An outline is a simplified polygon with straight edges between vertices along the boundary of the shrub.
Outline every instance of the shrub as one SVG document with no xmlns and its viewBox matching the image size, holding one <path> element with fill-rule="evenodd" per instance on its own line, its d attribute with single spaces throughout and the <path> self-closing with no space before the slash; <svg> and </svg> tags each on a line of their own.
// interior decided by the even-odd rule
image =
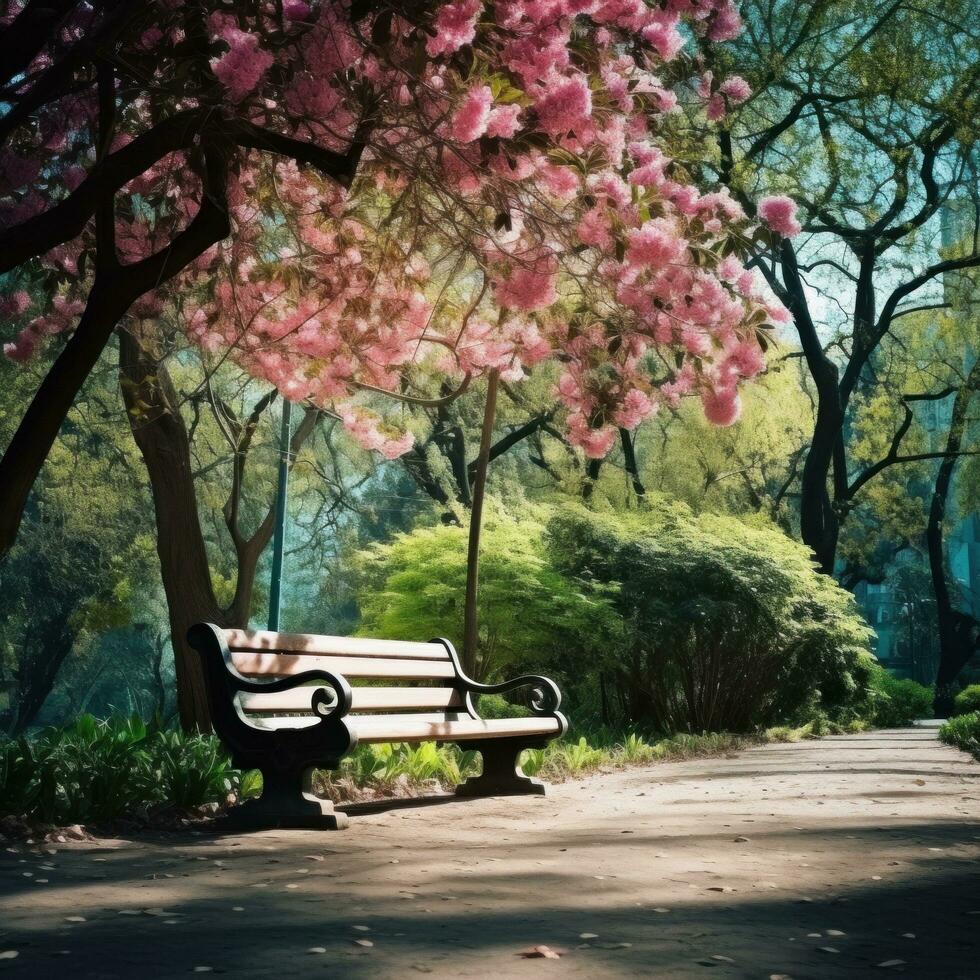
<svg viewBox="0 0 980 980">
<path fill-rule="evenodd" d="M 971 684 L 958 693 L 954 699 L 954 715 L 960 715 L 972 713 L 980 711 L 980 684 Z"/>
<path fill-rule="evenodd" d="M 971 713 L 957 716 L 946 722 L 939 730 L 939 736 L 942 741 L 968 752 L 980 760 L 980 710 Z"/>
<path fill-rule="evenodd" d="M 914 681 L 894 678 L 881 667 L 875 669 L 872 681 L 872 698 L 871 719 L 877 727 L 900 727 L 909 725 L 917 719 L 932 717 L 933 690 Z"/>
<path fill-rule="evenodd" d="M 781 721 L 796 723 L 822 712 L 835 721 L 853 717 L 867 701 L 874 661 L 869 648 L 870 633 L 848 592 L 815 571 L 809 551 L 774 528 L 717 515 L 695 516 L 685 505 L 653 500 L 647 512 L 633 515 L 601 515 L 568 507 L 553 517 L 547 531 L 554 566 L 579 582 L 584 593 L 603 588 L 622 620 L 623 642 L 606 646 L 604 658 L 574 664 L 595 691 L 598 672 L 613 684 L 613 699 L 626 722 L 662 731 L 747 731 Z"/>
<path fill-rule="evenodd" d="M 481 553 L 480 588 L 480 630 L 478 648 L 477 680 L 505 673 L 516 663 L 523 671 L 550 655 L 571 649 L 586 656 L 603 643 L 608 643 L 619 622 L 606 602 L 583 593 L 574 583 L 556 571 L 547 558 L 543 525 L 531 515 L 519 521 L 505 515 L 490 513 L 485 523 Z M 390 544 L 375 544 L 355 556 L 357 600 L 362 614 L 360 634 L 414 640 L 446 635 L 461 649 L 466 578 L 467 532 L 461 527 L 438 526 L 397 535 Z M 503 710 L 504 699 L 491 700 L 491 710 Z"/>
<path fill-rule="evenodd" d="M 221 801 L 231 790 L 239 788 L 239 778 L 216 738 L 190 735 L 146 725 L 139 717 L 99 719 L 83 714 L 70 726 L 46 729 L 32 737 L 23 736 L 0 743 L 0 816 L 14 816 L 45 824 L 63 824 L 99 822 L 143 811 L 152 806 L 173 806 L 186 809 Z"/>
</svg>

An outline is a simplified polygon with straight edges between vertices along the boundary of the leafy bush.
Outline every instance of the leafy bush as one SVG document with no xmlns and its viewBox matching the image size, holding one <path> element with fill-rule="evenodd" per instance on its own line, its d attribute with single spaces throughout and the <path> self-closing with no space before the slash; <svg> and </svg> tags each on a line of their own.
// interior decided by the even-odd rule
<svg viewBox="0 0 980 980">
<path fill-rule="evenodd" d="M 101 721 L 84 714 L 68 727 L 45 729 L 37 735 L 0 742 L 0 816 L 15 816 L 46 824 L 95 823 L 142 811 L 150 807 L 169 805 L 185 809 L 223 800 L 230 791 L 239 787 L 239 778 L 216 738 L 192 736 L 147 725 L 137 717 L 119 717 Z"/>
<path fill-rule="evenodd" d="M 798 723 L 822 712 L 836 722 L 855 716 L 867 702 L 874 661 L 869 648 L 870 633 L 848 592 L 815 571 L 808 550 L 774 528 L 718 515 L 695 516 L 685 505 L 653 500 L 647 512 L 630 515 L 598 515 L 582 508 L 561 510 L 548 524 L 548 540 L 554 566 L 577 581 L 584 592 L 613 605 L 622 623 L 622 643 L 605 645 L 603 658 L 583 659 L 573 666 L 588 688 L 597 689 L 599 676 L 614 688 L 612 702 L 625 722 L 663 731 L 746 731 L 780 722 Z"/>
<path fill-rule="evenodd" d="M 480 609 L 477 680 L 506 672 L 516 663 L 522 671 L 533 668 L 535 661 L 571 648 L 585 656 L 609 640 L 619 621 L 601 598 L 590 597 L 552 567 L 545 552 L 544 525 L 529 515 L 520 520 L 493 512 L 485 520 L 481 552 Z M 445 635 L 460 648 L 463 628 L 463 599 L 466 581 L 467 532 L 461 527 L 438 526 L 400 534 L 389 544 L 376 544 L 356 555 L 357 598 L 362 614 L 360 634 L 415 640 Z"/>
<path fill-rule="evenodd" d="M 954 715 L 960 715 L 972 713 L 980 711 L 980 684 L 971 684 L 958 693 L 954 700 Z"/>
<path fill-rule="evenodd" d="M 980 710 L 971 713 L 957 716 L 946 722 L 939 730 L 939 736 L 942 741 L 968 752 L 980 760 Z"/>
<path fill-rule="evenodd" d="M 875 668 L 872 681 L 872 698 L 871 719 L 877 727 L 900 727 L 909 725 L 917 719 L 932 717 L 933 690 L 914 681 L 894 678 L 882 668 Z"/>
</svg>

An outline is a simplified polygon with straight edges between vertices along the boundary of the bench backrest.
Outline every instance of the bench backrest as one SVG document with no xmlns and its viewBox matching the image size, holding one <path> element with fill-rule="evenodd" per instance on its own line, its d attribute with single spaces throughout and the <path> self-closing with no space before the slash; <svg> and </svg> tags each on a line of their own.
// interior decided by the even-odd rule
<svg viewBox="0 0 980 980">
<path fill-rule="evenodd" d="M 352 682 L 352 712 L 395 712 L 434 709 L 444 712 L 465 711 L 464 700 L 452 683 L 457 676 L 456 665 L 446 646 L 437 642 L 415 642 L 235 629 L 225 629 L 223 634 L 236 670 L 245 676 L 258 679 L 284 677 L 319 668 L 340 674 Z M 247 713 L 268 714 L 310 711 L 309 688 L 297 688 L 277 694 L 246 694 L 241 696 L 241 706 Z M 383 686 L 376 684 L 379 679 L 404 682 Z M 370 685 L 357 685 L 359 679 L 372 681 Z M 433 682 L 425 687 L 417 682 Z"/>
</svg>

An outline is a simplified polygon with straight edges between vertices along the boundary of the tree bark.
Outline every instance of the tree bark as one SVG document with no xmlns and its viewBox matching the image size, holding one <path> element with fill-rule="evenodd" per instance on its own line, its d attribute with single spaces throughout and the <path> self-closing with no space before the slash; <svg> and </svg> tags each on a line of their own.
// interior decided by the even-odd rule
<svg viewBox="0 0 980 980">
<path fill-rule="evenodd" d="M 189 626 L 207 620 L 220 626 L 239 625 L 230 623 L 215 598 L 206 547 L 198 513 L 188 431 L 179 411 L 177 395 L 165 366 L 149 355 L 129 332 L 120 330 L 120 367 L 121 383 L 133 435 L 145 463 L 151 486 L 157 529 L 157 547 L 168 608 L 176 671 L 178 710 L 182 726 L 186 731 L 211 731 L 204 676 L 199 658 L 185 641 Z"/>
<path fill-rule="evenodd" d="M 941 461 L 931 501 L 926 534 L 931 576 L 936 600 L 940 647 L 940 660 L 936 680 L 934 708 L 937 717 L 947 717 L 953 707 L 953 687 L 961 670 L 980 649 L 980 622 L 973 616 L 956 609 L 947 578 L 943 539 L 947 503 L 953 475 L 967 421 L 967 413 L 972 396 L 980 386 L 980 359 L 974 365 L 965 383 L 956 393 L 946 443 L 946 457 Z"/>
<path fill-rule="evenodd" d="M 236 451 L 236 467 L 230 504 L 226 514 L 235 552 L 237 569 L 235 594 L 229 606 L 222 609 L 214 593 L 208 556 L 198 511 L 189 432 L 179 409 L 178 397 L 167 370 L 131 333 L 120 331 L 120 377 L 133 435 L 147 468 L 154 503 L 157 531 L 157 548 L 168 609 L 176 672 L 178 708 L 182 726 L 187 731 L 210 731 L 211 725 L 204 678 L 198 654 L 187 645 L 186 634 L 191 625 L 207 620 L 221 627 L 247 627 L 259 561 L 273 534 L 274 510 L 271 506 L 251 537 L 243 535 L 237 525 L 237 498 L 242 490 L 244 456 L 251 442 L 254 425 L 243 427 Z M 312 432 L 320 412 L 308 409 L 289 442 L 292 461 Z"/>
</svg>

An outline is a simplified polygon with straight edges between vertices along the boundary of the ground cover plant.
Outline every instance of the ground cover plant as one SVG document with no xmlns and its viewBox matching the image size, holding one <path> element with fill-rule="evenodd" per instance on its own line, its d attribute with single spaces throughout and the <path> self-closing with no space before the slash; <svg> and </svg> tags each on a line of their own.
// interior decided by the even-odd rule
<svg viewBox="0 0 980 980">
<path fill-rule="evenodd" d="M 948 721 L 940 728 L 939 736 L 942 741 L 971 753 L 980 761 L 980 711 L 975 711 L 970 713 L 956 716 Z"/>
<path fill-rule="evenodd" d="M 116 716 L 101 721 L 86 714 L 70 725 L 0 742 L 0 829 L 81 825 L 103 827 L 123 818 L 143 824 L 213 816 L 227 807 L 262 792 L 261 774 L 235 770 L 219 741 L 212 736 L 190 735 L 133 717 Z M 715 733 L 703 735 L 645 736 L 637 732 L 618 733 L 600 729 L 584 734 L 576 732 L 541 749 L 525 750 L 521 766 L 527 774 L 552 782 L 580 777 L 604 768 L 643 765 L 672 760 L 723 755 L 766 741 L 795 741 L 845 729 L 819 718 L 799 727 L 780 726 L 750 734 Z M 431 743 L 361 745 L 333 772 L 316 771 L 314 785 L 318 793 L 340 802 L 448 791 L 480 770 L 479 754 L 454 746 Z M 863 723 L 852 723 L 847 730 L 858 730 Z"/>
</svg>

